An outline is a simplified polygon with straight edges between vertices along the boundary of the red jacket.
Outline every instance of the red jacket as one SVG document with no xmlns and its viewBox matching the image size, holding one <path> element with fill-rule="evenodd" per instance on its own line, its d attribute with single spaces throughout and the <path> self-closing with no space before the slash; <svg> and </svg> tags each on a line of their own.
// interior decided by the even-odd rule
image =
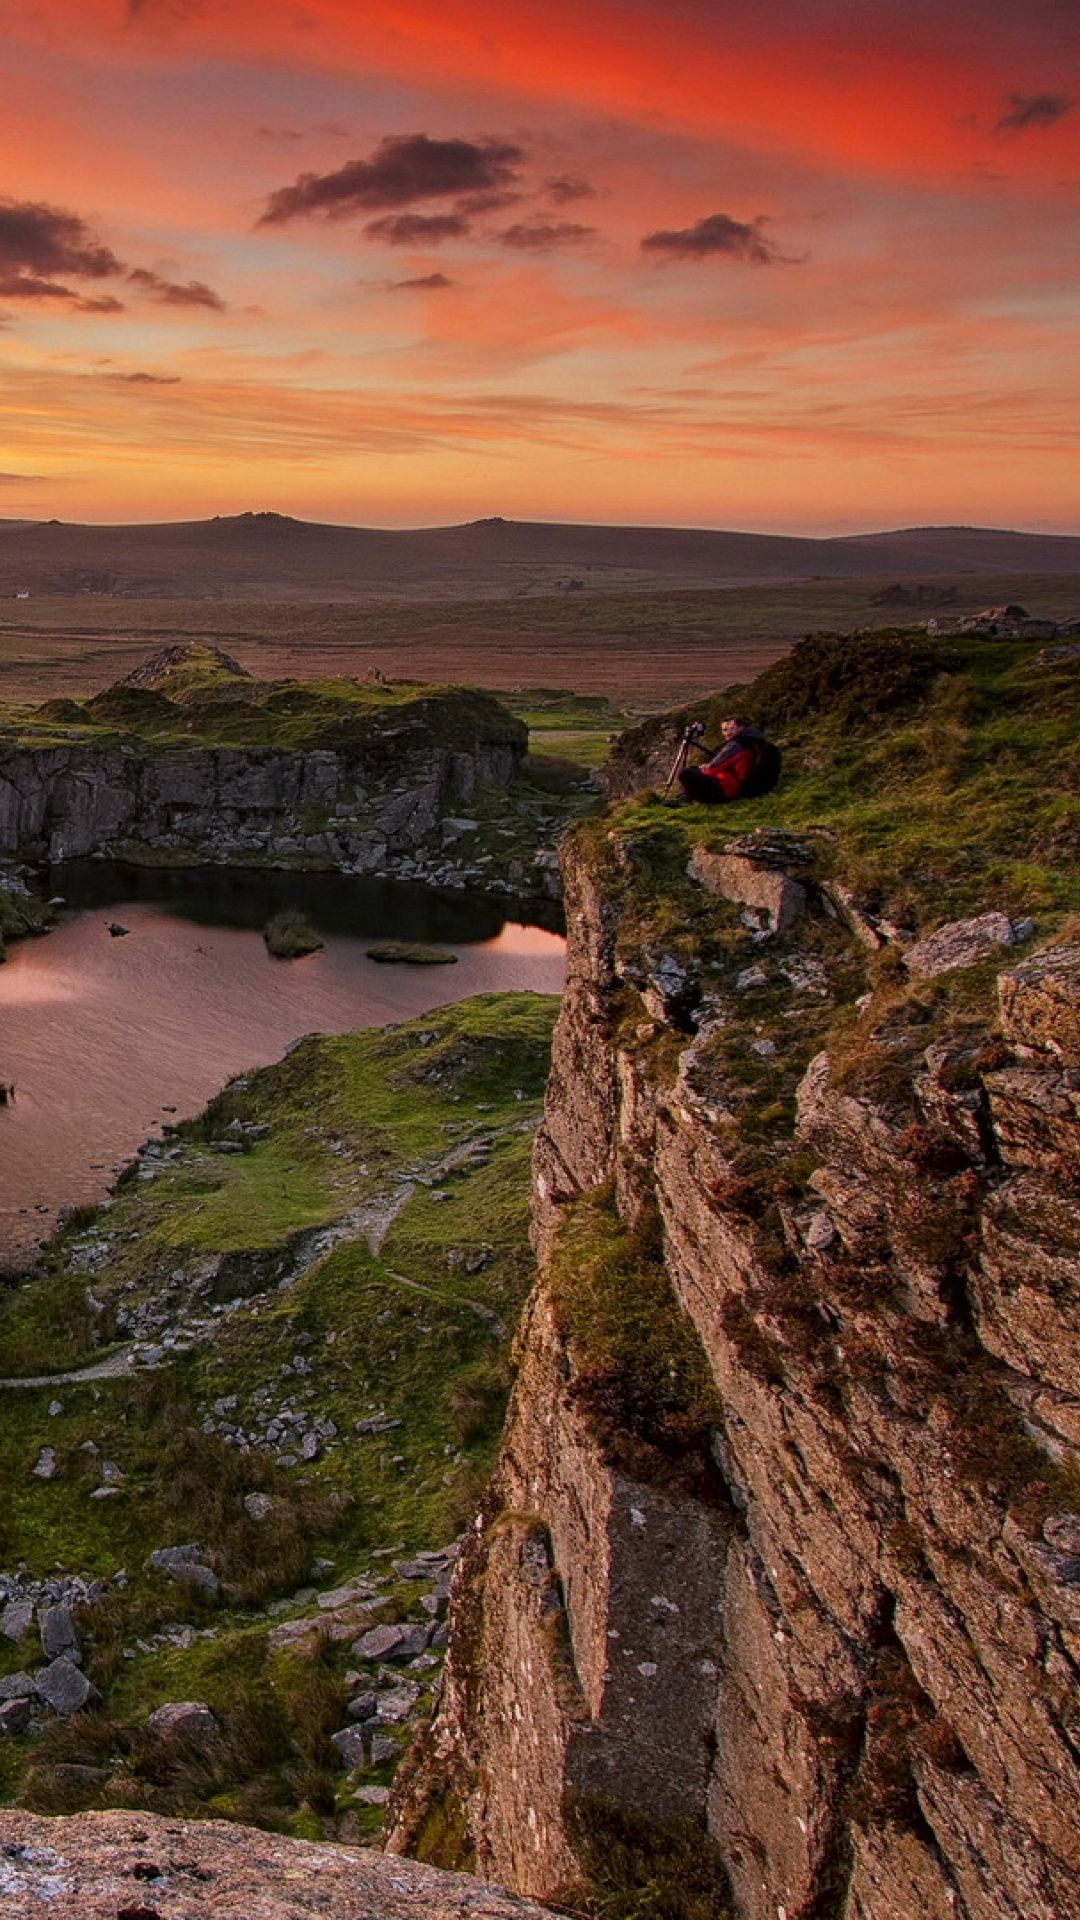
<svg viewBox="0 0 1080 1920">
<path fill-rule="evenodd" d="M 744 729 L 722 748 L 720 752 L 700 768 L 701 772 L 719 783 L 727 800 L 735 800 L 741 796 L 757 767 L 758 757 L 756 742 L 761 737 L 749 729 Z"/>
</svg>

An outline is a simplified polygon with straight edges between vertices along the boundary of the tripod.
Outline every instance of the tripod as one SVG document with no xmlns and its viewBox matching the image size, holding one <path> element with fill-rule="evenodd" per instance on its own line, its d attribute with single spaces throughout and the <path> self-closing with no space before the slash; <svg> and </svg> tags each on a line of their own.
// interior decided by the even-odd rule
<svg viewBox="0 0 1080 1920">
<path fill-rule="evenodd" d="M 677 750 L 663 793 L 665 799 L 686 766 L 690 748 L 699 744 L 705 732 L 704 722 L 695 722 L 688 725 L 681 734 Z"/>
</svg>

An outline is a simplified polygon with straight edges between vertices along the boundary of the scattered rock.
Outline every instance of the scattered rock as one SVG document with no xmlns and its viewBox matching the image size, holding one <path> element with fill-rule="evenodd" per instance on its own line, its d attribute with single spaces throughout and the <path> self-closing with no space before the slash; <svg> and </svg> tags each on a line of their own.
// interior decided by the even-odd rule
<svg viewBox="0 0 1080 1920">
<path fill-rule="evenodd" d="M 67 1718 L 88 1707 L 100 1704 L 101 1696 L 78 1667 L 62 1655 L 34 1676 L 37 1694 L 61 1717 Z"/>
<path fill-rule="evenodd" d="M 353 1795 L 354 1801 L 360 1804 L 380 1807 L 386 1805 L 390 1797 L 390 1790 L 387 1786 L 375 1785 L 368 1785 L 357 1788 Z"/>
<path fill-rule="evenodd" d="M 81 1651 L 71 1609 L 62 1603 L 41 1610 L 39 1617 L 39 1628 L 42 1650 L 47 1660 L 64 1656 L 75 1664 L 81 1664 Z"/>
<path fill-rule="evenodd" d="M 999 977 L 998 986 L 1003 1033 L 1011 1043 L 1054 1054 L 1066 1067 L 1080 1067 L 1080 945 L 1045 948 Z"/>
<path fill-rule="evenodd" d="M 273 1509 L 274 1502 L 270 1496 L 261 1492 L 253 1492 L 245 1496 L 243 1504 L 247 1514 L 252 1520 L 260 1521 L 266 1518 Z"/>
<path fill-rule="evenodd" d="M 712 852 L 699 846 L 694 849 L 688 867 L 688 873 L 709 891 L 733 903 L 753 909 L 763 917 L 766 930 L 771 933 L 783 932 L 800 916 L 806 906 L 806 893 L 803 886 L 778 869 L 744 853 Z"/>
<path fill-rule="evenodd" d="M 20 1642 L 30 1630 L 34 1616 L 34 1603 L 28 1600 L 14 1600 L 9 1602 L 0 1615 L 0 1634 L 16 1643 Z"/>
<path fill-rule="evenodd" d="M 210 1597 L 217 1597 L 220 1591 L 220 1584 L 215 1574 L 203 1561 L 203 1549 L 192 1543 L 153 1551 L 149 1557 L 149 1565 L 180 1584 L 187 1586 Z"/>
<path fill-rule="evenodd" d="M 130 929 L 121 923 L 115 921 L 107 923 L 107 929 L 111 937 L 116 938 L 125 936 L 130 933 Z"/>
<path fill-rule="evenodd" d="M 56 1476 L 58 1469 L 57 1459 L 55 1450 L 48 1446 L 43 1446 L 40 1450 L 38 1458 L 32 1470 L 33 1475 L 43 1480 L 50 1480 Z"/>
<path fill-rule="evenodd" d="M 0 1701 L 30 1699 L 36 1694 L 36 1687 L 32 1675 L 26 1671 L 19 1671 L 0 1678 Z"/>
<path fill-rule="evenodd" d="M 25 1731 L 31 1719 L 31 1703 L 28 1697 L 16 1697 L 3 1702 L 0 1706 L 0 1737 L 15 1736 Z"/>
<path fill-rule="evenodd" d="M 146 1722 L 147 1730 L 159 1736 L 180 1736 L 193 1744 L 205 1745 L 217 1739 L 221 1731 L 220 1725 L 212 1710 L 202 1702 L 167 1702 L 150 1714 Z"/>
<path fill-rule="evenodd" d="M 374 961 L 391 964 L 436 965 L 457 963 L 457 955 L 444 949 L 411 942 L 382 942 L 366 950 L 366 956 Z"/>
<path fill-rule="evenodd" d="M 904 965 L 908 971 L 927 978 L 975 965 L 1002 946 L 1008 947 L 1029 936 L 1032 926 L 1030 922 L 1013 922 L 1004 912 L 991 912 L 968 919 L 945 924 L 930 935 L 908 948 L 904 955 Z"/>
<path fill-rule="evenodd" d="M 330 1743 L 338 1754 L 342 1764 L 349 1772 L 353 1770 L 365 1762 L 365 1738 L 360 1726 L 353 1725 L 338 1731 L 330 1736 Z"/>
</svg>

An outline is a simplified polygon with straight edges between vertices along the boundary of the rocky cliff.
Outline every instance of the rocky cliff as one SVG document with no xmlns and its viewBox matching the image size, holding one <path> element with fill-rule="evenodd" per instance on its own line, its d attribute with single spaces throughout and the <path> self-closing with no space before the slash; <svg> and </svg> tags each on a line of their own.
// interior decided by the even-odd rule
<svg viewBox="0 0 1080 1920">
<path fill-rule="evenodd" d="M 174 862 L 297 865 L 360 874 L 391 872 L 436 882 L 486 884 L 517 892 L 544 891 L 547 867 L 534 868 L 536 851 L 549 824 L 536 819 L 537 806 L 507 807 L 507 792 L 526 755 L 527 730 L 492 696 L 463 689 L 321 683 L 258 683 L 213 648 L 169 648 L 117 686 L 87 702 L 59 701 L 2 717 L 0 728 L 0 854 L 56 863 L 93 854 Z"/>
<path fill-rule="evenodd" d="M 1080 1170 L 1080 950 L 1057 883 L 1069 816 L 1014 770 L 1011 806 L 983 816 L 985 728 L 1040 726 L 1044 763 L 1067 749 L 1061 689 L 1015 656 L 939 656 L 935 677 L 882 655 L 860 693 L 844 661 L 812 650 L 757 691 L 787 717 L 792 785 L 735 838 L 726 819 L 632 805 L 578 833 L 565 858 L 571 970 L 535 1166 L 534 1231 L 543 1274 L 519 1342 L 518 1375 L 500 1467 L 456 1574 L 451 1653 L 440 1714 L 397 1799 L 393 1846 L 448 1863 L 463 1855 L 535 1898 L 610 1896 L 621 1874 L 675 1891 L 695 1879 L 699 1902 L 662 1910 L 779 1920 L 1064 1920 L 1075 1913 L 1080 1847 L 1080 1410 L 1076 1368 L 1080 1313 L 1075 1194 Z M 991 912 L 946 920 L 979 887 Z M 833 731 L 819 706 L 823 662 L 832 674 Z"/>
</svg>

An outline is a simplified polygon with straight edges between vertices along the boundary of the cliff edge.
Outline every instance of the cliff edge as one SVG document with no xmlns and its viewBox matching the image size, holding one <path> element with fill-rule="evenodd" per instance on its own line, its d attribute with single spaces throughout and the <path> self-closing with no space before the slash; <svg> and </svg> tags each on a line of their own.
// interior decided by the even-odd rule
<svg viewBox="0 0 1080 1920">
<path fill-rule="evenodd" d="M 629 1913 L 620 1892 L 648 1884 L 664 1912 L 791 1920 L 1060 1920 L 1075 1914 L 1080 1825 L 1080 1254 L 1080 976 L 1076 663 L 1040 661 L 1029 647 L 894 636 L 806 643 L 738 702 L 784 738 L 788 774 L 780 792 L 752 808 L 665 812 L 641 795 L 574 832 L 563 856 L 571 964 L 534 1172 L 534 1233 L 542 1273 L 519 1340 L 517 1378 L 501 1460 L 455 1577 L 450 1655 L 439 1713 L 397 1789 L 392 1846 L 445 1864 L 470 1863 L 530 1895 Z"/>
</svg>

